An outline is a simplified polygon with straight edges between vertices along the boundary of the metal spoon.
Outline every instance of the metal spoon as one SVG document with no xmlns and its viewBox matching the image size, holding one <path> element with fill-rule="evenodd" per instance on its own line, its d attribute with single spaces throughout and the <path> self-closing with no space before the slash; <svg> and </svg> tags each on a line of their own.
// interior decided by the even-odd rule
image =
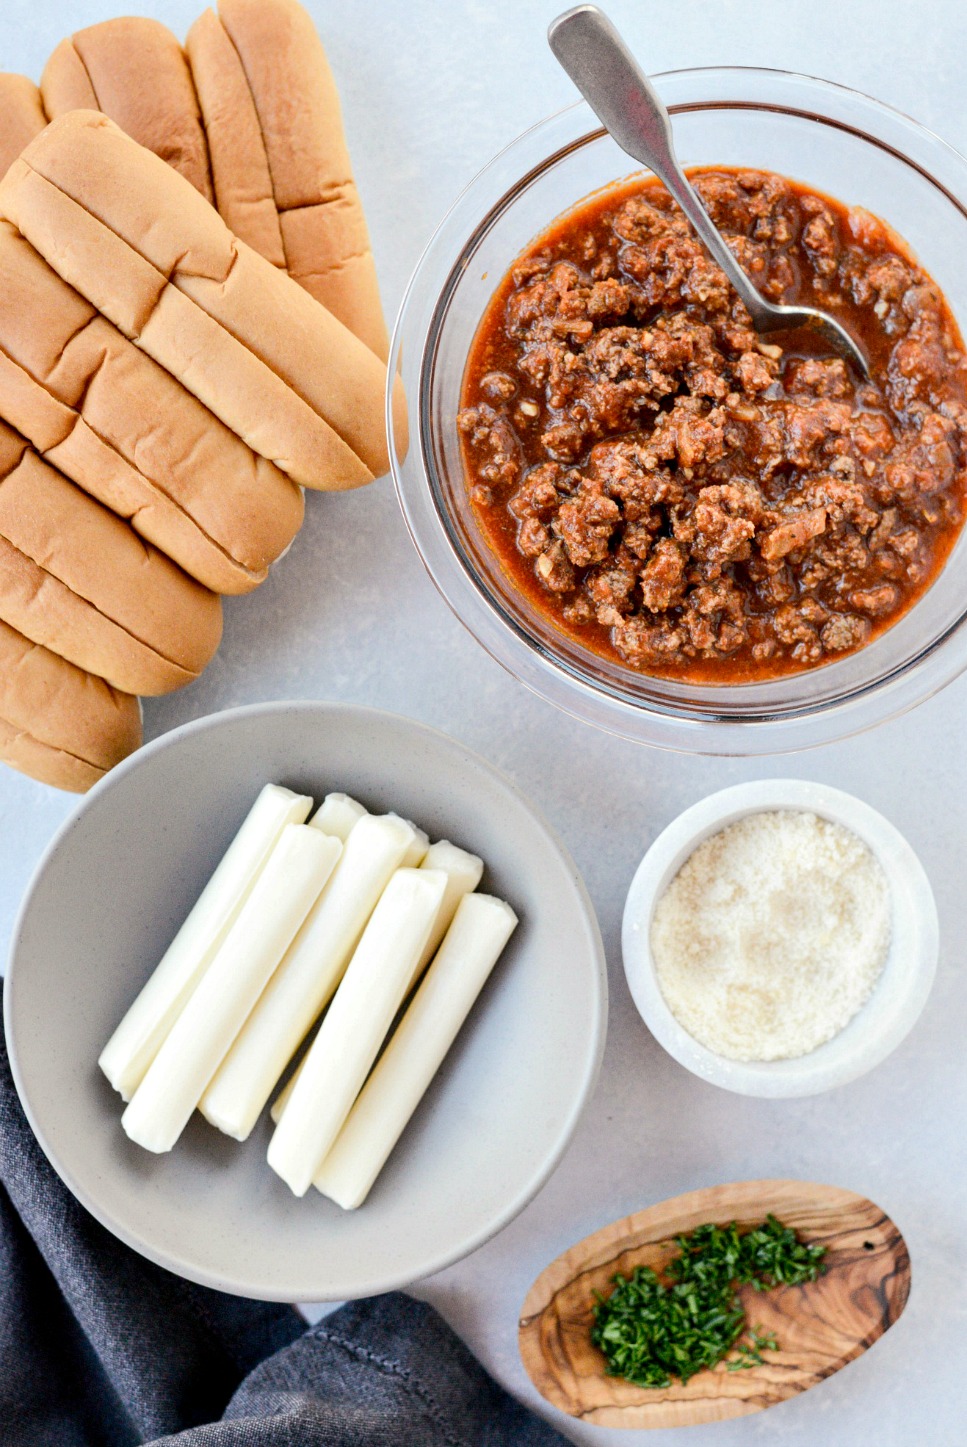
<svg viewBox="0 0 967 1447">
<path fill-rule="evenodd" d="M 760 335 L 806 327 L 821 334 L 833 349 L 848 361 L 864 381 L 870 376 L 865 354 L 841 324 L 816 308 L 773 304 L 764 298 L 745 273 L 705 209 L 697 193 L 685 175 L 675 155 L 670 118 L 662 102 L 607 16 L 596 5 L 584 4 L 569 10 L 552 22 L 547 33 L 553 53 L 616 142 L 636 160 L 647 166 L 666 186 L 714 262 L 722 269 L 747 309 L 755 329 Z"/>
</svg>

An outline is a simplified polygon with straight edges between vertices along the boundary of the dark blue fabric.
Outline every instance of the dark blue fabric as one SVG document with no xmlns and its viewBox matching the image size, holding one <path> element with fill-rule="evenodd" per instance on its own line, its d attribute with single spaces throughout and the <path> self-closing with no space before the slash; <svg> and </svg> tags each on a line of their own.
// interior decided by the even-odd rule
<svg viewBox="0 0 967 1447">
<path fill-rule="evenodd" d="M 29 1129 L 12 1082 L 4 1041 L 0 1037 L 0 1447 L 129 1447 L 148 1442 L 191 1447 L 561 1447 L 565 1439 L 514 1401 L 490 1378 L 432 1308 L 398 1293 L 348 1305 L 309 1329 L 294 1308 L 248 1301 L 193 1285 L 151 1264 L 111 1236 L 79 1206 L 50 1167 Z"/>
</svg>

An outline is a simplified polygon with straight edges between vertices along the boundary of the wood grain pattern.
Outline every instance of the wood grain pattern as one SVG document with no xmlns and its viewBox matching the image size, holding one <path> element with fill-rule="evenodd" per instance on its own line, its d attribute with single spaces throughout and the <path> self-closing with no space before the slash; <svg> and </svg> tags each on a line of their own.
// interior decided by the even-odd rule
<svg viewBox="0 0 967 1447">
<path fill-rule="evenodd" d="M 910 1263 L 905 1241 L 891 1219 L 866 1198 L 839 1188 L 788 1180 L 761 1180 L 703 1189 L 672 1199 L 615 1222 L 567 1250 L 542 1273 L 527 1294 L 518 1328 L 522 1361 L 536 1387 L 549 1402 L 570 1415 L 607 1427 L 657 1428 L 704 1423 L 752 1413 L 774 1405 L 819 1383 L 868 1349 L 901 1315 L 910 1293 Z M 676 1252 L 674 1237 L 707 1222 L 738 1222 L 741 1230 L 761 1223 L 770 1212 L 799 1233 L 802 1240 L 826 1246 L 826 1273 L 815 1282 L 756 1294 L 750 1285 L 739 1293 L 750 1324 L 777 1335 L 779 1350 L 767 1353 L 764 1365 L 729 1373 L 723 1365 L 665 1389 L 644 1389 L 604 1374 L 604 1356 L 591 1343 L 593 1291 L 607 1294 L 613 1276 L 646 1264 L 659 1272 Z"/>
</svg>

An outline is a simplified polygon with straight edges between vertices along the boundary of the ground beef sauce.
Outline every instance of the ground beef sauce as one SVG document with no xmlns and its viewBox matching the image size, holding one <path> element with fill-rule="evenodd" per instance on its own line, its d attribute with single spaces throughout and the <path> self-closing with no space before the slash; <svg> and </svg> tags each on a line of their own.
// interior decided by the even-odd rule
<svg viewBox="0 0 967 1447">
<path fill-rule="evenodd" d="M 812 667 L 855 650 L 891 624 L 923 593 L 943 564 L 963 523 L 967 453 L 967 370 L 959 331 L 942 295 L 885 224 L 768 172 L 705 170 L 692 173 L 705 204 L 750 276 L 769 299 L 820 306 L 842 320 L 868 351 L 873 381 L 863 385 L 818 337 L 785 339 L 787 350 L 755 336 L 744 308 L 658 182 L 641 179 L 601 192 L 554 224 L 518 261 L 498 289 L 478 330 L 466 371 L 458 423 L 473 507 L 484 534 L 513 583 L 559 628 L 595 652 L 646 673 L 707 682 L 752 681 Z"/>
</svg>

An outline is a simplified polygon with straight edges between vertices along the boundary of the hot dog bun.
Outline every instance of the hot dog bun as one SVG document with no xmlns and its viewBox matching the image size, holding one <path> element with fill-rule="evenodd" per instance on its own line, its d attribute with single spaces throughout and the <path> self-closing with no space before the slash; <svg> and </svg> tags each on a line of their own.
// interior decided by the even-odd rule
<svg viewBox="0 0 967 1447">
<path fill-rule="evenodd" d="M 281 266 L 383 360 L 388 356 L 388 339 L 368 233 L 345 141 L 339 97 L 323 46 L 309 14 L 294 0 L 220 0 L 218 17 L 207 11 L 190 31 L 186 45 L 209 139 L 218 209 L 239 237 Z M 267 204 L 276 212 L 274 226 Z M 257 205 L 248 204 L 254 189 Z"/>
<path fill-rule="evenodd" d="M 0 621 L 0 760 L 35 779 L 72 792 L 85 792 L 112 767 L 141 745 L 141 718 L 137 700 L 77 668 Z"/>
<path fill-rule="evenodd" d="M 27 145 L 47 124 L 40 92 L 37 86 L 25 76 L 9 73 L 0 74 L 0 176 L 4 173 Z"/>
<path fill-rule="evenodd" d="M 290 543 L 301 524 L 304 508 L 301 490 L 270 463 L 255 454 L 172 377 L 134 345 L 59 278 L 9 222 L 0 222 L 0 414 L 67 476 L 121 516 L 195 578 L 218 593 L 246 593 L 264 579 L 268 567 Z"/>
<path fill-rule="evenodd" d="M 167 370 L 256 451 L 303 485 L 326 489 L 355 487 L 387 471 L 388 453 L 382 414 L 385 368 L 366 346 L 287 277 L 232 235 L 218 216 L 179 175 L 100 115 L 78 110 L 52 123 L 29 146 L 0 183 L 0 208 L 60 276 Z M 397 384 L 397 410 L 400 426 L 406 425 L 402 391 Z"/>
<path fill-rule="evenodd" d="M 50 120 L 74 109 L 98 109 L 113 119 L 127 134 L 175 168 L 210 202 L 213 198 L 207 145 L 191 74 L 183 52 L 174 35 L 156 19 L 125 16 L 85 28 L 62 42 L 52 54 L 40 80 L 44 106 Z"/>
<path fill-rule="evenodd" d="M 214 655 L 221 637 L 221 607 L 218 597 L 200 586 L 155 549 L 143 543 L 127 524 L 94 501 L 39 457 L 21 436 L 0 424 L 0 618 L 18 632 L 126 693 L 161 694 L 193 681 Z"/>
<path fill-rule="evenodd" d="M 253 95 L 240 56 L 214 11 L 206 10 L 187 33 L 186 48 L 207 134 L 216 207 L 231 231 L 279 269 L 286 269 L 286 258 L 267 154 Z"/>
</svg>

